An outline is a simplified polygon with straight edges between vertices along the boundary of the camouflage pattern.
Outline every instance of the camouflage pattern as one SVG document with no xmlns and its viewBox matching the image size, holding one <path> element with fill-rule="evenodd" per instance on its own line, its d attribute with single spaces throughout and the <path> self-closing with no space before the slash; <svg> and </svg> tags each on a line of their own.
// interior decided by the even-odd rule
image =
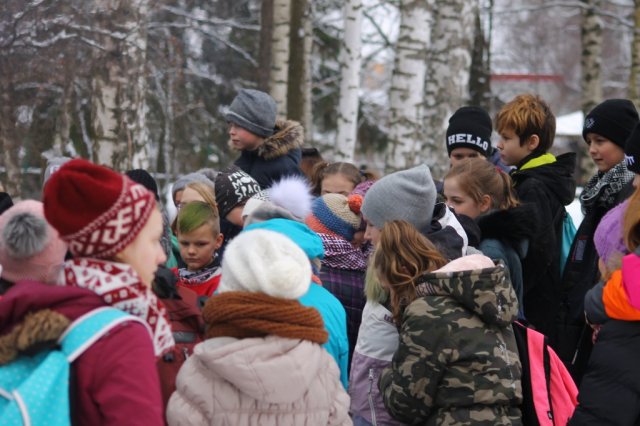
<svg viewBox="0 0 640 426">
<path fill-rule="evenodd" d="M 493 268 L 454 272 L 426 273 L 417 287 L 419 297 L 405 309 L 400 334 L 400 343 L 391 364 L 382 374 L 379 384 L 385 405 L 393 417 L 409 424 L 432 425 L 522 425 L 519 406 L 522 401 L 521 366 L 511 324 L 516 318 L 518 309 L 517 300 L 503 263 Z"/>
</svg>

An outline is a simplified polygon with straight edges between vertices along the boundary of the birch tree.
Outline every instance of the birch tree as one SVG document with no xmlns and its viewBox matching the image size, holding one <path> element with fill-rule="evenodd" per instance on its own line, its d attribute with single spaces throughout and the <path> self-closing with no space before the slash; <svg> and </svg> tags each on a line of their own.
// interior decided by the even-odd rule
<svg viewBox="0 0 640 426">
<path fill-rule="evenodd" d="M 478 5 L 477 0 L 448 0 L 438 2 L 438 12 L 433 33 L 433 41 L 429 50 L 429 68 L 426 76 L 424 118 L 426 131 L 423 137 L 421 160 L 431 167 L 434 175 L 441 176 L 448 167 L 446 144 L 446 130 L 449 118 L 455 110 L 469 102 L 469 82 L 474 34 L 474 22 Z"/>
<path fill-rule="evenodd" d="M 602 26 L 600 18 L 597 12 L 600 0 L 580 0 L 584 5 L 582 9 L 581 38 L 582 47 L 581 64 L 581 88 L 582 98 L 581 107 L 585 115 L 602 100 L 602 85 L 601 66 L 602 44 Z"/>
<path fill-rule="evenodd" d="M 290 50 L 290 30 L 291 8 L 291 0 L 274 0 L 273 9 L 273 30 L 271 48 L 271 66 L 269 92 L 276 102 L 278 109 L 279 117 L 287 117 L 287 99 L 288 77 Z"/>
<path fill-rule="evenodd" d="M 146 48 L 146 25 L 145 20 L 148 13 L 148 0 L 137 0 L 131 3 L 118 0 L 113 0 L 106 8 L 106 13 L 101 13 L 104 9 L 96 10 L 99 22 L 103 24 L 106 32 L 100 39 L 106 54 L 98 54 L 102 60 L 96 61 L 101 70 L 96 70 L 92 81 L 93 117 L 93 132 L 95 136 L 94 161 L 112 166 L 116 169 L 139 168 L 149 168 L 148 150 L 148 133 L 146 125 L 146 81 L 145 70 Z"/>
<path fill-rule="evenodd" d="M 634 9 L 633 20 L 634 24 L 633 29 L 633 33 L 631 49 L 631 67 L 629 77 L 629 98 L 633 101 L 637 108 L 640 108 L 640 0 L 634 0 Z"/>
<path fill-rule="evenodd" d="M 431 44 L 431 33 L 433 25 L 435 0 L 405 0 L 400 2 L 400 29 L 395 51 L 394 67 L 389 94 L 390 103 L 389 108 L 389 147 L 385 160 L 385 171 L 391 171 L 406 168 L 414 165 L 417 152 L 425 132 L 423 127 L 424 99 L 423 95 L 427 66 L 425 53 Z"/>
<path fill-rule="evenodd" d="M 354 158 L 357 136 L 358 113 L 361 63 L 361 39 L 362 17 L 362 0 L 347 0 L 344 5 L 344 18 L 345 26 L 340 55 L 341 74 L 340 87 L 340 97 L 338 110 L 337 133 L 334 157 L 336 161 L 354 162 Z"/>
</svg>

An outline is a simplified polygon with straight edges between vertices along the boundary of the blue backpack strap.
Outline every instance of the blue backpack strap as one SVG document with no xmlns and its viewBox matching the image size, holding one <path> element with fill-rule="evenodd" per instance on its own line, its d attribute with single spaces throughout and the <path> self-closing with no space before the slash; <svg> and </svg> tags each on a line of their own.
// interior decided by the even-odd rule
<svg viewBox="0 0 640 426">
<path fill-rule="evenodd" d="M 61 351 L 65 354 L 69 363 L 71 363 L 76 359 L 87 349 L 94 343 L 116 326 L 125 322 L 132 321 L 136 321 L 146 325 L 143 320 L 118 309 L 110 307 L 102 307 L 91 311 L 78 318 L 67 328 L 58 341 L 61 347 Z"/>
</svg>

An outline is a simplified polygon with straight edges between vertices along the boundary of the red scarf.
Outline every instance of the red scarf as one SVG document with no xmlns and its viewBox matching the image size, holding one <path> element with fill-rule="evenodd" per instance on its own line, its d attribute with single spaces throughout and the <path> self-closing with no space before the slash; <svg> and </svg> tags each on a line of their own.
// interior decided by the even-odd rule
<svg viewBox="0 0 640 426">
<path fill-rule="evenodd" d="M 170 324 L 167 319 L 164 307 L 149 287 L 145 286 L 131 266 L 125 264 L 89 258 L 72 259 L 64 264 L 65 285 L 89 289 L 101 297 L 107 304 L 144 320 L 147 325 L 153 341 L 155 355 L 159 356 L 175 345 Z"/>
</svg>

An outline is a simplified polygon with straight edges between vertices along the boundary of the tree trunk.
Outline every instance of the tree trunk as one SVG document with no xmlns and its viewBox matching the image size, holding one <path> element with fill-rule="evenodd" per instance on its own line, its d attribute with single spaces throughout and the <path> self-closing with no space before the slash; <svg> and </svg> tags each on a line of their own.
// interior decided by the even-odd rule
<svg viewBox="0 0 640 426">
<path fill-rule="evenodd" d="M 629 79 L 629 97 L 635 104 L 636 108 L 640 108 L 640 0 L 634 0 L 634 25 L 631 52 L 631 67 Z"/>
<path fill-rule="evenodd" d="M 487 112 L 491 110 L 491 86 L 490 76 L 491 72 L 490 57 L 490 43 L 491 25 L 489 25 L 488 35 L 485 35 L 482 23 L 481 11 L 478 7 L 475 16 L 475 31 L 469 83 L 470 99 L 470 104 L 484 108 Z M 488 19 L 490 23 L 493 5 L 493 1 L 489 3 Z"/>
<path fill-rule="evenodd" d="M 449 118 L 456 109 L 469 103 L 469 82 L 474 34 L 474 21 L 478 4 L 477 0 L 450 0 L 438 2 L 438 13 L 433 34 L 433 42 L 429 51 L 429 69 L 426 76 L 424 118 L 427 131 L 424 135 L 420 159 L 429 166 L 433 175 L 442 176 L 449 166 L 446 148 L 446 130 Z"/>
<path fill-rule="evenodd" d="M 344 18 L 345 26 L 340 55 L 341 74 L 340 87 L 340 95 L 337 126 L 337 133 L 334 157 L 336 161 L 354 162 L 357 135 L 359 92 L 360 84 L 361 52 L 362 0 L 346 0 L 344 7 Z"/>
<path fill-rule="evenodd" d="M 288 118 L 300 122 L 304 122 L 305 105 L 307 102 L 306 83 L 308 66 L 306 65 L 311 59 L 305 55 L 306 51 L 305 47 L 306 39 L 312 36 L 306 32 L 308 26 L 306 23 L 310 18 L 310 3 L 306 0 L 297 0 L 292 2 L 291 9 L 290 42 L 290 50 L 287 98 L 287 114 Z"/>
<path fill-rule="evenodd" d="M 390 87 L 389 126 L 389 140 L 390 146 L 385 159 L 385 168 L 387 172 L 406 168 L 414 165 L 416 152 L 425 133 L 423 127 L 424 87 L 427 65 L 425 53 L 430 46 L 435 0 L 405 0 L 400 3 L 400 29 L 395 52 L 394 68 Z"/>
<path fill-rule="evenodd" d="M 581 31 L 582 53 L 581 60 L 582 76 L 581 81 L 582 103 L 582 110 L 586 114 L 602 100 L 602 85 L 601 64 L 602 42 L 602 27 L 600 18 L 597 14 L 597 8 L 600 2 L 599 0 L 581 0 L 585 6 L 582 10 L 582 24 Z"/>
<path fill-rule="evenodd" d="M 291 0 L 274 0 L 273 29 L 273 34 L 271 46 L 271 68 L 269 89 L 271 96 L 275 99 L 278 109 L 279 117 L 283 118 L 287 118 L 287 100 L 288 78 L 290 51 L 290 40 Z"/>
<path fill-rule="evenodd" d="M 265 92 L 269 92 L 269 87 L 271 64 L 271 43 L 273 35 L 274 5 L 274 0 L 263 0 L 261 6 L 260 38 L 259 53 L 258 80 L 258 88 Z"/>
<path fill-rule="evenodd" d="M 102 16 L 105 29 L 112 25 L 118 25 L 126 31 L 127 37 L 123 40 L 117 40 L 106 34 L 101 41 L 108 51 L 99 63 L 103 71 L 96 73 L 92 82 L 93 100 L 92 114 L 93 120 L 93 132 L 95 136 L 94 161 L 107 165 L 121 171 L 132 168 L 148 168 L 150 164 L 149 157 L 149 134 L 146 124 L 147 107 L 146 102 L 146 75 L 145 71 L 146 51 L 146 21 L 148 14 L 148 0 L 138 0 L 132 3 L 126 2 L 121 3 L 116 0 L 109 9 L 109 14 Z"/>
<path fill-rule="evenodd" d="M 308 9 L 309 16 L 305 21 L 305 35 L 304 44 L 305 58 L 307 58 L 304 63 L 305 67 L 304 73 L 305 77 L 304 84 L 304 98 L 302 123 L 305 130 L 305 140 L 308 144 L 312 144 L 313 127 L 312 104 L 312 70 L 311 61 L 313 49 L 313 4 L 310 2 Z"/>
<path fill-rule="evenodd" d="M 0 148 L 4 151 L 3 160 L 3 165 L 5 169 L 4 190 L 12 197 L 17 198 L 21 198 L 21 171 L 19 163 L 19 145 L 15 129 L 15 116 L 11 101 L 12 86 L 9 79 L 12 74 L 8 71 L 7 62 L 0 57 L 0 98 Z"/>
</svg>

